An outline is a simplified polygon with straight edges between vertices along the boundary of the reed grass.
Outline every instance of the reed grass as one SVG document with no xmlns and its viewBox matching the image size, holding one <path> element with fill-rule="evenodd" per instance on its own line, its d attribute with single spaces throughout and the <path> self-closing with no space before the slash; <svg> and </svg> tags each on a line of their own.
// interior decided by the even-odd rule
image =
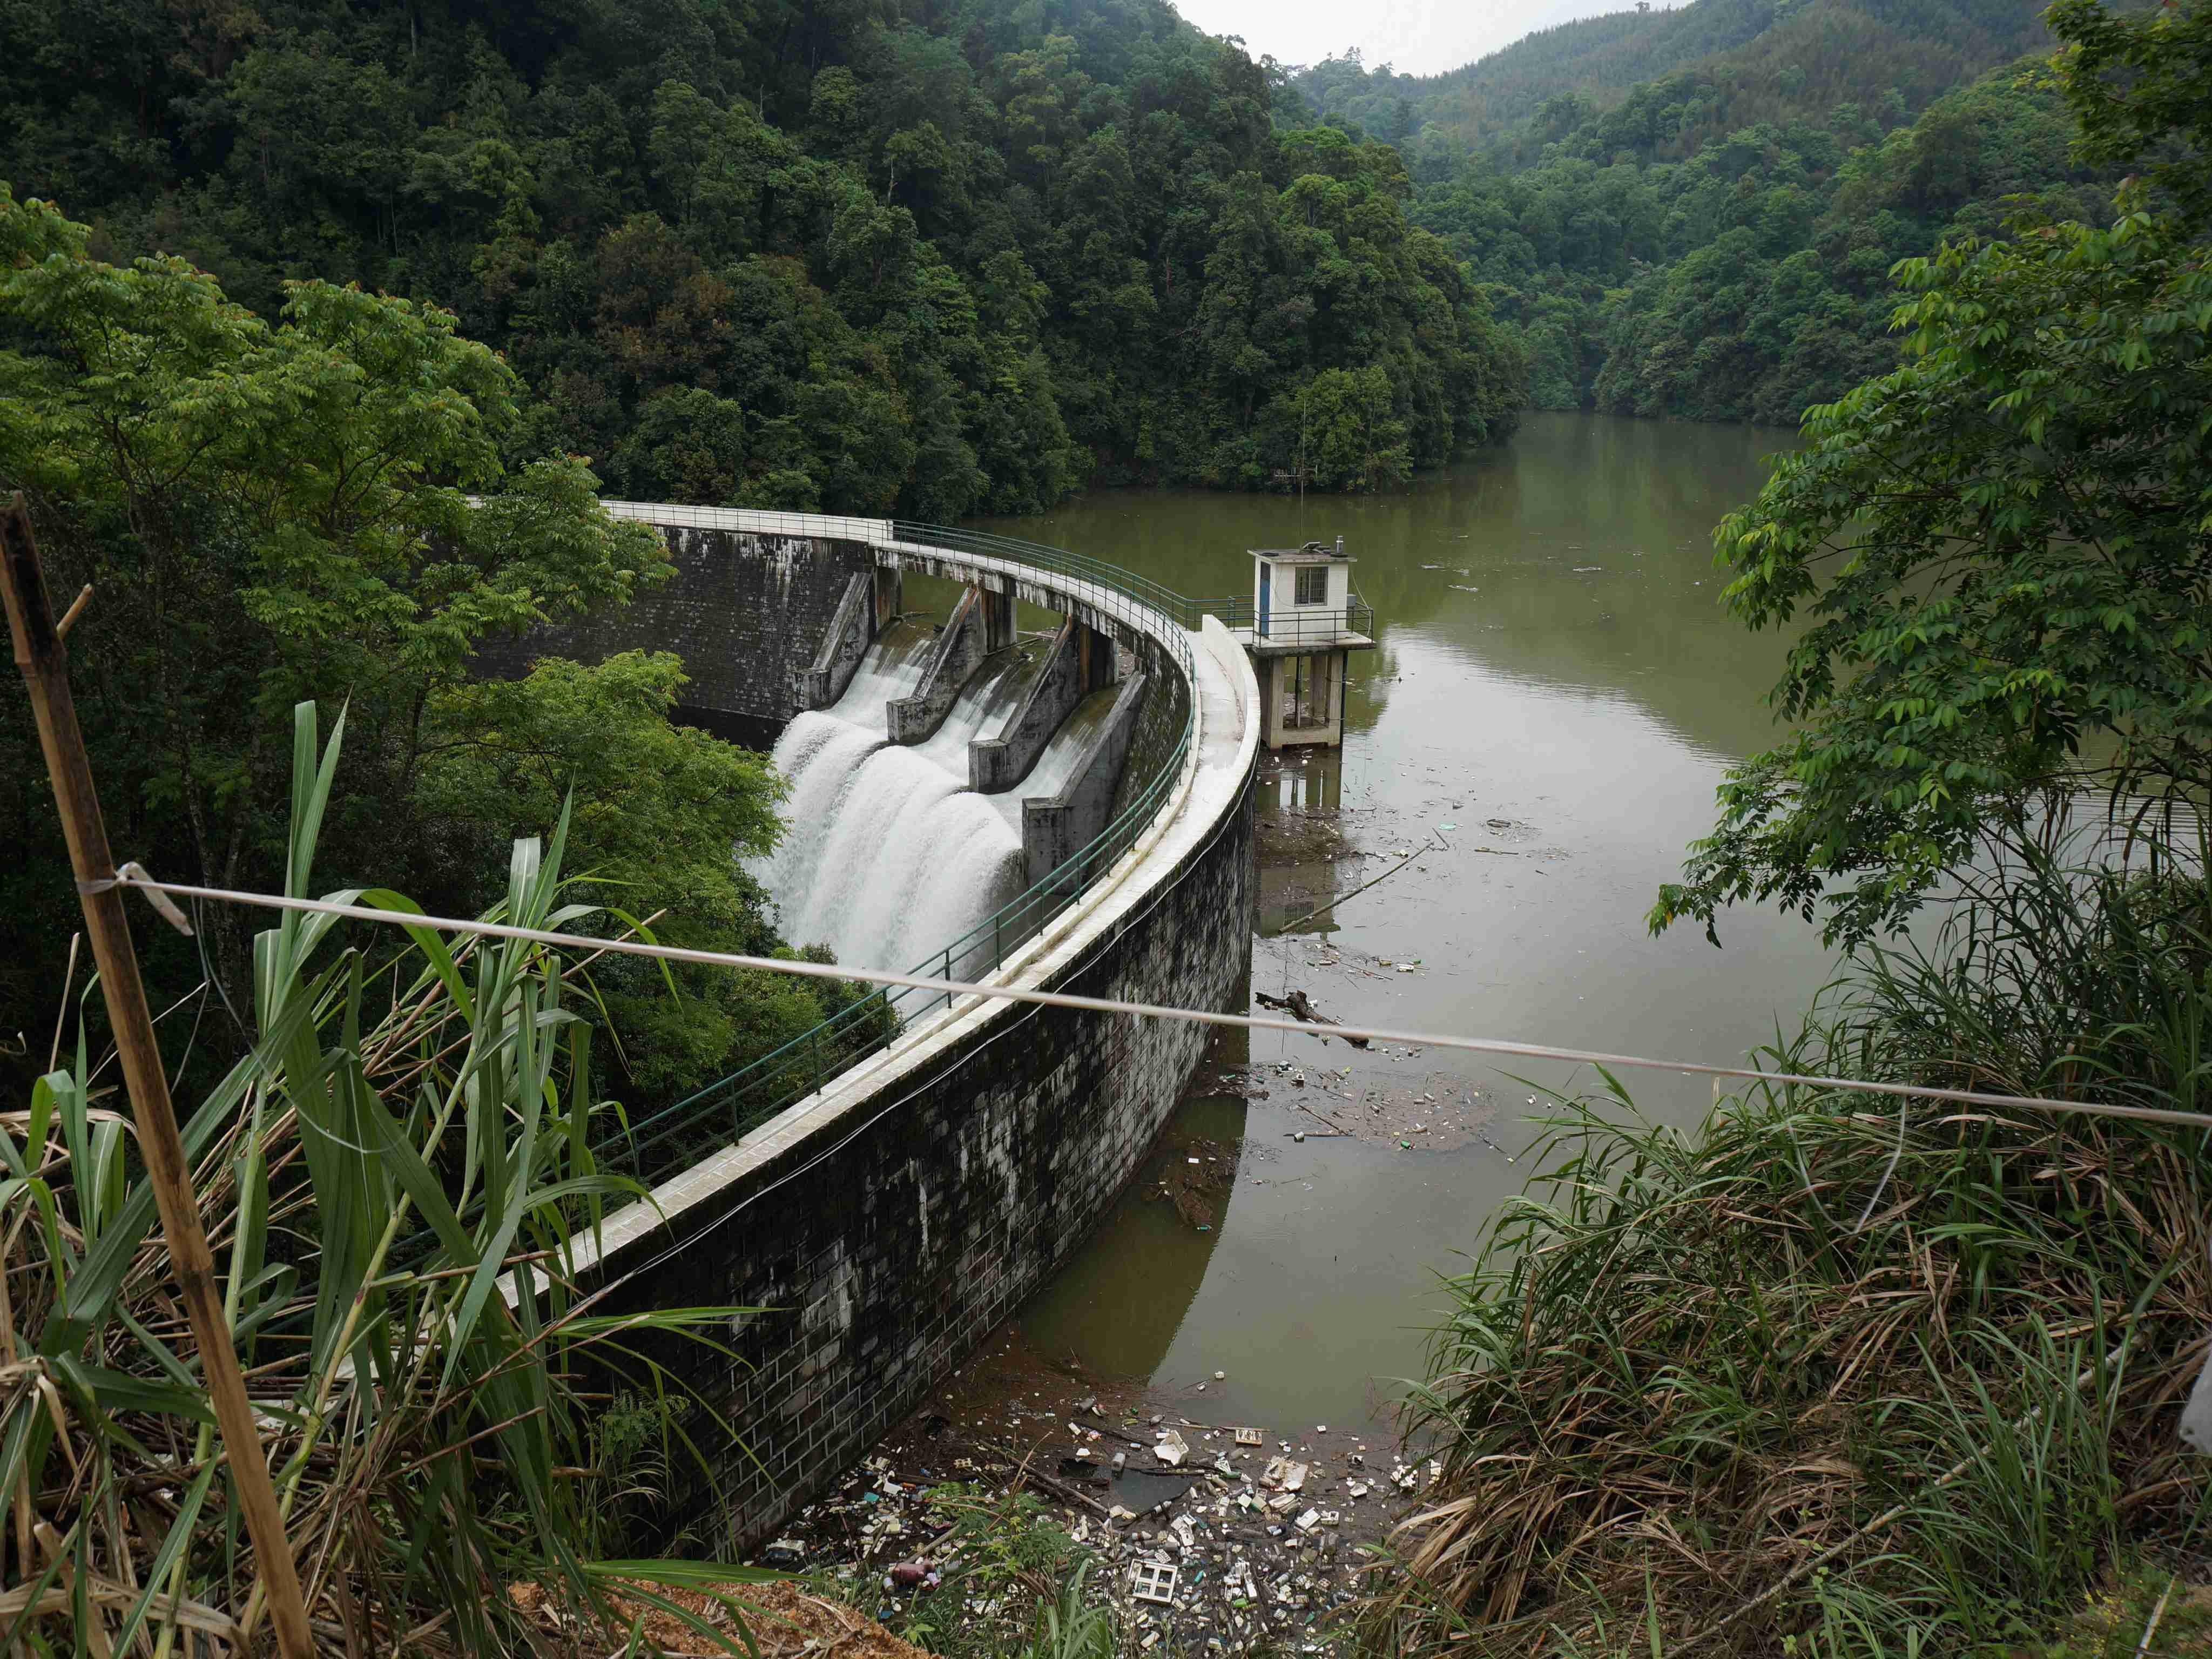
<svg viewBox="0 0 2212 1659">
<path fill-rule="evenodd" d="M 594 1166 L 588 981 L 579 963 L 540 945 L 482 941 L 455 951 L 428 929 L 356 944 L 326 916 L 289 914 L 253 942 L 253 1048 L 192 1110 L 184 1132 L 234 1341 L 253 1396 L 318 1638 L 334 1654 L 608 1652 L 608 1589 L 673 1613 L 719 1651 L 738 1639 L 666 1594 L 702 1588 L 724 1603 L 747 1571 L 714 1564 L 598 1559 L 633 1472 L 592 1464 L 599 1382 L 620 1376 L 643 1398 L 672 1400 L 673 1387 L 630 1346 L 647 1327 L 697 1336 L 734 1310 L 682 1310 L 623 1320 L 596 1316 L 567 1276 L 571 1231 L 636 1187 Z M 227 1656 L 268 1649 L 252 1553 L 239 1523 L 127 1115 L 106 1063 L 80 1039 L 73 1056 L 37 1080 L 27 1108 L 0 1115 L 0 1654 Z M 343 720 L 318 755 L 314 708 L 296 710 L 288 892 L 308 893 L 317 835 L 337 772 Z M 517 841 L 499 919 L 555 929 L 594 914 L 563 898 L 564 818 L 549 842 Z M 510 1591 L 536 1585 L 560 1615 L 526 1617 Z M 403 912 L 415 908 L 395 893 L 337 896 Z"/>
<path fill-rule="evenodd" d="M 1472 1270 L 1449 1281 L 1454 1312 L 1435 1335 L 1431 1377 L 1408 1401 L 1408 1431 L 1432 1442 L 1443 1475 L 1393 1540 L 1394 1557 L 1367 1610 L 1370 1646 L 1390 1654 L 1942 1654 L 2002 1651 L 2080 1604 L 2092 1585 L 2144 1552 L 2185 1559 L 2205 1537 L 2208 1466 L 2176 1440 L 2176 1417 L 2212 1331 L 2212 1158 L 2204 1132 L 2072 1115 L 1906 1108 L 1877 1097 L 1763 1087 L 1720 1103 L 1694 1133 L 1644 1121 L 1610 1076 L 1593 1097 L 1557 1100 L 1541 1182 L 1503 1214 Z M 1960 906 L 1931 944 L 1867 951 L 1775 1059 L 1804 1071 L 2203 1109 L 2212 1045 L 2212 940 L 2200 929 L 2201 886 L 2034 859 Z"/>
</svg>

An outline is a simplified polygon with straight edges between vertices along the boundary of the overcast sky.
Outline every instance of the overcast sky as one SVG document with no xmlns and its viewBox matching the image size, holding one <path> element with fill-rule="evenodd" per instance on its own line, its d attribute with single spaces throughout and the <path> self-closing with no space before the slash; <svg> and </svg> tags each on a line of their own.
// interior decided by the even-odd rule
<svg viewBox="0 0 2212 1659">
<path fill-rule="evenodd" d="M 1356 0 L 1349 5 L 1334 0 L 1172 0 L 1182 15 L 1209 33 L 1242 35 L 1255 58 L 1269 55 L 1288 64 L 1310 64 L 1356 46 L 1370 68 L 1388 62 L 1403 74 L 1431 75 L 1458 68 L 1540 28 L 1571 19 L 1631 9 L 1633 0 Z"/>
</svg>

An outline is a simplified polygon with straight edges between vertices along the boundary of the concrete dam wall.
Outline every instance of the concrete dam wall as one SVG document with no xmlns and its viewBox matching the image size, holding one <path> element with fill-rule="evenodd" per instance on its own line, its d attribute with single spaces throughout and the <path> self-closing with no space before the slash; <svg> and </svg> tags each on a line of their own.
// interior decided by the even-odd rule
<svg viewBox="0 0 2212 1659">
<path fill-rule="evenodd" d="M 878 568 L 872 546 L 889 537 L 889 521 L 791 514 L 719 513 L 713 509 L 658 508 L 641 504 L 608 503 L 618 514 L 654 523 L 667 544 L 672 578 L 641 590 L 627 607 L 534 631 L 526 640 L 497 645 L 483 653 L 482 664 L 494 673 L 518 673 L 537 655 L 556 655 L 594 662 L 628 650 L 673 652 L 683 659 L 690 680 L 679 715 L 720 735 L 763 749 L 795 712 L 793 675 L 812 668 L 818 648 L 832 630 L 852 578 Z"/>
<path fill-rule="evenodd" d="M 896 1040 L 653 1188 L 651 1200 L 610 1216 L 598 1240 L 578 1240 L 580 1283 L 605 1291 L 600 1314 L 705 1304 L 745 1306 L 723 1339 L 728 1352 L 648 1338 L 644 1346 L 727 1420 L 726 1436 L 696 1413 L 685 1427 L 711 1455 L 722 1484 L 719 1542 L 733 1552 L 761 1542 L 911 1408 L 1075 1248 L 1140 1164 L 1204 1049 L 1204 1028 L 969 997 L 908 1011 Z M 1054 684 L 1082 688 L 1120 721 L 1081 732 L 1079 766 L 1103 754 L 1122 769 L 1097 801 L 1099 772 L 1079 773 L 1047 808 L 1120 814 L 1114 835 L 1091 840 L 1054 821 L 1084 852 L 1054 869 L 1036 919 L 984 978 L 1027 988 L 1241 1010 L 1249 979 L 1256 890 L 1251 843 L 1259 726 L 1256 684 L 1243 651 L 1218 620 L 1180 616 L 1077 560 L 1046 569 L 1007 544 L 878 521 L 622 505 L 617 510 L 662 525 L 678 574 L 605 629 L 538 636 L 510 664 L 553 650 L 592 657 L 628 648 L 674 649 L 684 655 L 702 724 L 741 720 L 761 741 L 800 713 L 801 698 L 856 672 L 847 638 L 863 593 L 882 594 L 882 572 L 918 568 L 978 588 L 1010 624 L 1015 595 L 1094 630 L 1134 669 L 1109 684 L 1090 658 Z"/>
</svg>

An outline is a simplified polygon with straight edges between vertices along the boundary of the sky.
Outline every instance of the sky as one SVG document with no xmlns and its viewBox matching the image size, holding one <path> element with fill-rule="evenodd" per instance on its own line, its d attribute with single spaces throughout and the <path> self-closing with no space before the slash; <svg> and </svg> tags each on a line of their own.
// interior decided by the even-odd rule
<svg viewBox="0 0 2212 1659">
<path fill-rule="evenodd" d="M 1633 0 L 1359 0 L 1349 6 L 1330 0 L 1173 0 L 1181 14 L 1207 33 L 1242 36 L 1255 58 L 1270 54 L 1285 64 L 1310 64 L 1356 46 L 1370 69 L 1388 62 L 1401 73 L 1428 76 L 1455 69 L 1510 44 L 1533 30 L 1581 17 L 1632 9 Z"/>
</svg>

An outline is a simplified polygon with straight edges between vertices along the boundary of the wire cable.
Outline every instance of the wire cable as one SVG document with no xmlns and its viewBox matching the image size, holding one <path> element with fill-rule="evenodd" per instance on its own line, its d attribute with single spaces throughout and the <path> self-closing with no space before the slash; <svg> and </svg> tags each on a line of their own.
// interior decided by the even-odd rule
<svg viewBox="0 0 2212 1659">
<path fill-rule="evenodd" d="M 1644 1069 L 1768 1084 L 1935 1100 L 1973 1107 L 2045 1110 L 2212 1129 L 2212 1114 L 2102 1102 L 2073 1101 L 1675 1060 L 1509 1040 L 1346 1024 L 1336 1025 L 960 981 L 931 975 L 728 953 L 553 932 L 471 919 L 448 918 L 246 890 L 211 888 L 160 881 L 128 865 L 112 879 L 77 884 L 87 891 L 125 885 L 149 893 L 254 907 L 332 915 L 369 923 L 605 951 L 702 966 L 733 968 L 921 990 L 1086 1012 L 1324 1036 L 1358 1036 L 1365 1040 L 1622 1069 Z"/>
</svg>

